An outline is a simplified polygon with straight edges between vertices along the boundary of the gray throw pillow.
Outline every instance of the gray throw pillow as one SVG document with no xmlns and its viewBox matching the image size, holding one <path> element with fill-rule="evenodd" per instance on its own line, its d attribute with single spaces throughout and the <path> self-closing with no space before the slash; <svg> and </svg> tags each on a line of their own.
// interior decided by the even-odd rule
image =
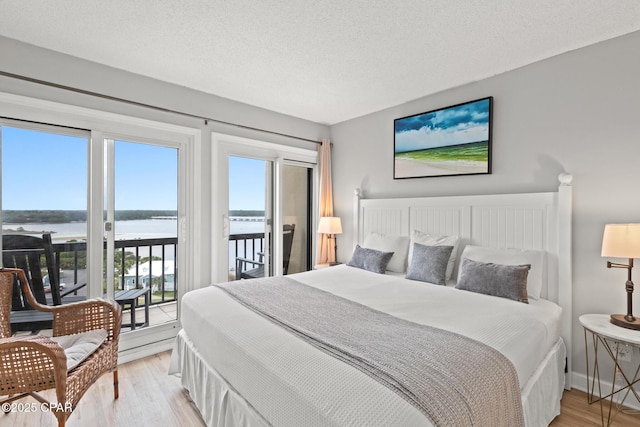
<svg viewBox="0 0 640 427">
<path fill-rule="evenodd" d="M 385 273 L 387 266 L 394 252 L 383 252 L 378 250 L 367 248 L 363 248 L 357 245 L 351 259 L 346 265 L 359 268 L 373 272 L 383 274 Z"/>
<path fill-rule="evenodd" d="M 528 273 L 531 267 L 529 264 L 521 265 L 506 265 L 480 262 L 465 258 L 462 263 L 460 276 L 455 288 L 489 295 L 506 298 L 525 303 L 528 303 L 527 282 Z"/>
<path fill-rule="evenodd" d="M 446 285 L 446 273 L 448 262 L 454 246 L 430 246 L 414 243 L 413 245 L 412 258 L 410 262 L 406 277 L 408 279 L 421 281 L 441 285 Z"/>
</svg>

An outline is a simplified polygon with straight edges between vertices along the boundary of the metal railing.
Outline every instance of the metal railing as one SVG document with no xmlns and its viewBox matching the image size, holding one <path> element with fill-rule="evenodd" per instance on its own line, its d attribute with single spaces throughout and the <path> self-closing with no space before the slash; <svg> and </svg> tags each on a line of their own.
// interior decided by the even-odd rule
<svg viewBox="0 0 640 427">
<path fill-rule="evenodd" d="M 115 250 L 120 253 L 119 273 L 114 284 L 116 291 L 125 289 L 127 271 L 135 267 L 135 271 L 133 283 L 135 288 L 141 288 L 145 286 L 152 287 L 151 305 L 174 301 L 176 301 L 178 285 L 176 270 L 177 247 L 178 241 L 177 237 L 167 238 L 115 240 Z M 62 254 L 72 254 L 72 261 L 73 283 L 76 284 L 86 280 L 82 273 L 86 267 L 86 242 L 67 242 L 53 244 L 56 265 L 59 271 L 62 264 Z M 152 272 L 151 263 L 148 274 L 140 274 L 140 260 L 142 256 L 147 256 L 151 262 L 153 256 L 159 256 L 161 264 L 160 275 L 156 276 L 155 281 Z M 169 261 L 172 265 L 173 281 L 169 282 L 165 268 Z M 132 259 L 136 262 L 132 267 L 126 268 L 126 259 Z M 171 289 L 167 289 L 168 282 L 172 284 Z M 104 246 L 106 250 L 106 241 Z"/>
<path fill-rule="evenodd" d="M 124 290 L 126 280 L 126 270 L 135 269 L 135 287 L 152 286 L 152 305 L 168 302 L 176 301 L 178 285 L 176 270 L 177 251 L 178 237 L 170 238 L 115 240 L 115 250 L 120 253 L 119 273 L 116 279 L 115 290 Z M 265 233 L 243 233 L 229 235 L 229 254 L 234 267 L 230 267 L 230 273 L 235 274 L 235 258 L 239 257 L 255 260 L 259 258 L 258 254 L 264 251 Z M 86 242 L 79 242 L 53 243 L 56 266 L 60 269 L 62 254 L 67 254 L 71 256 L 71 264 L 72 282 L 76 284 L 86 280 L 83 272 L 86 268 Z M 161 274 L 155 280 L 147 274 L 141 274 L 140 269 L 140 257 L 153 255 L 158 257 L 157 252 L 162 263 Z M 173 262 L 173 289 L 167 289 L 167 280 L 165 268 L 167 262 Z M 126 257 L 134 259 L 136 264 L 126 269 Z M 65 260 L 67 266 L 70 260 Z M 104 246 L 106 250 L 106 241 Z"/>
<path fill-rule="evenodd" d="M 259 258 L 259 254 L 264 252 L 264 240 L 265 234 L 263 233 L 255 233 L 233 234 L 229 235 L 229 249 L 230 257 L 234 258 L 229 260 L 234 264 L 228 268 L 235 278 L 236 273 L 235 268 L 236 265 L 235 258 L 243 258 L 250 259 L 255 261 Z"/>
</svg>

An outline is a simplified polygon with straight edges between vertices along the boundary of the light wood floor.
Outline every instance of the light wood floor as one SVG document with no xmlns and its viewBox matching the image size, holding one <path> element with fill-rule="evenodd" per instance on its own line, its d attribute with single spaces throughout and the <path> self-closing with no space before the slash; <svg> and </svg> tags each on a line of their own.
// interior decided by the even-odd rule
<svg viewBox="0 0 640 427">
<path fill-rule="evenodd" d="M 67 422 L 66 426 L 73 427 L 99 426 L 104 427 L 144 427 L 148 426 L 175 427 L 181 426 L 204 427 L 198 411 L 188 398 L 181 386 L 178 377 L 167 375 L 170 357 L 170 352 L 165 352 L 119 366 L 119 399 L 113 400 L 113 374 L 105 374 L 88 390 Z M 53 414 L 37 411 L 33 413 L 12 413 L 5 415 L 0 412 L 0 426 L 7 427 L 58 426 Z M 51 400 L 55 400 L 55 393 L 41 393 Z M 28 396 L 20 401 L 26 403 L 36 402 Z"/>
<path fill-rule="evenodd" d="M 178 378 L 167 375 L 170 352 L 158 354 L 119 366 L 120 394 L 119 400 L 113 401 L 112 374 L 104 375 L 85 395 L 67 423 L 68 427 L 95 425 L 107 427 L 142 427 L 149 426 L 178 427 L 187 426 L 200 427 L 205 426 L 197 410 L 181 387 Z M 575 390 L 564 393 L 562 402 L 561 415 L 552 422 L 551 427 L 580 427 L 600 425 L 600 404 L 588 405 L 585 393 Z M 5 427 L 56 426 L 55 417 L 49 413 L 37 412 L 35 413 L 11 413 L 6 415 L 0 414 L 0 426 Z M 622 427 L 640 427 L 640 416 L 619 412 L 612 425 Z M 35 401 L 29 397 L 21 401 L 28 403 Z"/>
</svg>

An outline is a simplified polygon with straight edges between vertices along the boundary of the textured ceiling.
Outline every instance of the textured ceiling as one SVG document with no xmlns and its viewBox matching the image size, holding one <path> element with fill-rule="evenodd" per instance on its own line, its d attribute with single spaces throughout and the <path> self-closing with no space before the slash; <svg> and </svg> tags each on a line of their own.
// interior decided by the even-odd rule
<svg viewBox="0 0 640 427">
<path fill-rule="evenodd" d="M 154 78 L 320 123 L 332 124 L 380 110 L 453 87 L 492 76 L 546 58 L 640 29 L 640 0 L 351 0 L 195 0 L 191 1 L 159 0 L 0 0 L 0 35 Z"/>
</svg>

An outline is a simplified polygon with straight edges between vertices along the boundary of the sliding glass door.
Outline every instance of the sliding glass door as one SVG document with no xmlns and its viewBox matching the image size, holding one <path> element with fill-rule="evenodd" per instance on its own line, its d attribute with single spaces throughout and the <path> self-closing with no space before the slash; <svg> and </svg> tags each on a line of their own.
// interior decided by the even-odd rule
<svg viewBox="0 0 640 427">
<path fill-rule="evenodd" d="M 0 128 L 1 177 L 0 211 L 3 234 L 51 235 L 56 265 L 42 267 L 42 276 L 59 274 L 61 293 L 69 290 L 72 301 L 106 296 L 117 299 L 123 311 L 123 335 L 119 344 L 120 356 L 125 361 L 158 349 L 170 347 L 177 332 L 180 294 L 200 286 L 200 281 L 192 279 L 207 276 L 196 252 L 204 239 L 200 225 L 202 221 L 198 184 L 203 166 L 200 161 L 201 141 L 199 129 L 130 116 L 4 94 L 0 99 Z M 55 295 L 40 299 L 53 302 Z M 87 284 L 76 291 L 75 286 Z"/>
<path fill-rule="evenodd" d="M 0 144 L 2 159 L 1 173 L 2 187 L 1 197 L 2 215 L 2 235 L 41 237 L 50 235 L 55 253 L 59 286 L 63 295 L 62 302 L 80 299 L 86 295 L 86 287 L 76 285 L 86 284 L 87 260 L 87 161 L 90 132 L 58 126 L 51 126 L 13 120 L 0 120 Z M 48 301 L 51 292 L 49 275 L 56 272 L 42 271 Z M 79 288 L 72 295 L 64 296 L 65 289 L 71 290 L 74 286 Z"/>
<path fill-rule="evenodd" d="M 283 235 L 283 249 L 285 253 L 283 257 L 285 275 L 309 270 L 311 266 L 312 245 L 312 218 L 313 169 L 309 164 L 285 162 L 282 167 L 282 211 L 284 228 L 291 228 L 292 237 L 289 245 L 287 234 Z"/>
<path fill-rule="evenodd" d="M 130 331 L 142 327 L 152 326 L 177 320 L 176 311 L 179 280 L 177 265 L 178 243 L 178 148 L 159 144 L 109 139 L 105 139 L 105 209 L 104 292 L 130 310 L 123 317 L 123 331 Z"/>
<path fill-rule="evenodd" d="M 214 134 L 214 164 L 216 168 L 213 185 L 213 228 L 214 255 L 212 263 L 214 267 L 213 276 L 215 281 L 222 281 L 290 274 L 308 270 L 311 264 L 313 219 L 311 202 L 314 192 L 315 151 L 298 149 L 225 135 Z"/>
<path fill-rule="evenodd" d="M 228 207 L 229 234 L 228 238 L 229 252 L 229 280 L 270 276 L 272 272 L 271 253 L 272 244 L 273 206 L 272 200 L 273 188 L 273 162 L 268 160 L 243 157 L 230 155 L 228 159 Z"/>
<path fill-rule="evenodd" d="M 101 287 L 77 286 L 88 284 L 87 241 L 89 216 L 88 201 L 90 131 L 9 120 L 3 120 L 0 124 L 0 145 L 2 157 L 2 235 L 51 236 L 57 272 L 42 271 L 45 287 L 50 283 L 49 275 L 57 273 L 63 303 L 84 299 L 91 291 L 91 296 L 108 296 L 121 302 L 124 310 L 123 332 L 177 320 L 177 297 L 179 281 L 177 264 L 178 246 L 178 171 L 179 147 L 168 144 L 107 139 L 101 140 L 104 151 L 104 215 L 98 209 L 95 213 L 104 223 L 104 235 L 102 271 L 103 282 Z M 76 289 L 71 293 L 65 296 L 65 289 Z"/>
</svg>

